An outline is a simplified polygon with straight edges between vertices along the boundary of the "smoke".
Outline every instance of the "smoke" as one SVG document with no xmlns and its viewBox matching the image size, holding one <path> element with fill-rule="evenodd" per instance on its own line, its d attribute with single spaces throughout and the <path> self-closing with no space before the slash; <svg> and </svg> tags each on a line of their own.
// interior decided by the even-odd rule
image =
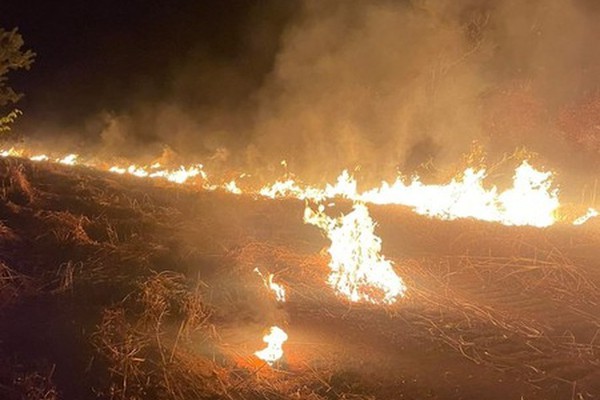
<svg viewBox="0 0 600 400">
<path fill-rule="evenodd" d="M 452 1 L 372 2 L 307 2 L 301 19 L 285 33 L 270 80 L 261 90 L 256 132 L 256 146 L 268 154 L 267 159 L 279 155 L 288 159 L 289 164 L 314 176 L 321 172 L 359 165 L 375 171 L 397 167 L 408 172 L 431 159 L 442 165 L 457 160 L 475 139 L 497 154 L 525 145 L 547 153 L 563 152 L 562 137 L 556 126 L 556 115 L 561 108 L 598 89 L 600 58 L 589 51 L 600 36 L 596 22 L 597 11 L 578 1 Z"/>
<path fill-rule="evenodd" d="M 320 179 L 357 166 L 377 177 L 400 169 L 408 173 L 432 161 L 440 165 L 452 164 L 477 140 L 496 156 L 524 145 L 569 168 L 594 165 L 600 152 L 600 117 L 578 112 L 596 101 L 600 80 L 600 55 L 594 50 L 600 37 L 599 8 L 593 0 L 456 0 L 358 1 L 308 0 L 300 2 L 267 2 L 255 7 L 239 26 L 226 55 L 217 56 L 202 46 L 193 47 L 172 66 L 159 95 L 142 90 L 127 94 L 132 100 L 118 110 L 97 110 L 89 115 L 84 125 L 73 128 L 109 154 L 130 155 L 153 153 L 167 146 L 183 158 L 208 159 L 227 167 L 267 171 L 285 158 L 291 170 L 309 179 Z"/>
</svg>

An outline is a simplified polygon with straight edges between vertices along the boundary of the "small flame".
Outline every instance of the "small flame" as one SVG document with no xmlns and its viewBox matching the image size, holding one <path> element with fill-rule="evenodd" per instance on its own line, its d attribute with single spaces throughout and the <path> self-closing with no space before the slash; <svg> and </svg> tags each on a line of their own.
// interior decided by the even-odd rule
<svg viewBox="0 0 600 400">
<path fill-rule="evenodd" d="M 380 254 L 381 248 L 381 239 L 374 234 L 375 225 L 369 214 L 367 207 L 363 204 L 356 203 L 352 212 L 337 219 L 326 216 L 322 204 L 315 213 L 310 207 L 306 207 L 304 217 L 305 222 L 316 226 L 324 230 L 331 242 L 329 253 L 331 257 L 330 265 L 331 271 L 328 280 L 329 285 L 339 294 L 344 296 L 353 302 L 364 301 L 376 304 L 382 303 L 389 304 L 393 303 L 400 297 L 404 297 L 407 289 L 402 279 L 396 275 L 391 262 L 387 260 Z"/>
<path fill-rule="evenodd" d="M 224 185 L 225 190 L 233 194 L 242 194 L 242 192 L 237 185 L 234 179 Z"/>
<path fill-rule="evenodd" d="M 132 164 L 127 167 L 113 166 L 108 169 L 109 172 L 120 174 L 127 174 L 141 178 L 161 178 L 177 184 L 182 184 L 192 178 L 199 176 L 206 180 L 206 174 L 203 170 L 203 166 L 199 164 L 188 167 L 181 166 L 176 170 L 161 169 L 161 163 L 154 163 L 148 167 Z"/>
<path fill-rule="evenodd" d="M 176 170 L 172 171 L 168 171 L 163 175 L 158 173 L 154 173 L 149 176 L 153 177 L 164 176 L 167 180 L 173 183 L 182 184 L 191 179 L 195 177 L 199 176 L 206 181 L 207 175 L 203 170 L 203 166 L 200 164 L 186 168 L 187 167 L 182 166 Z"/>
<path fill-rule="evenodd" d="M 43 161 L 48 161 L 49 159 L 49 157 L 47 155 L 43 154 L 39 155 L 38 155 L 30 157 L 30 160 L 38 162 Z"/>
<path fill-rule="evenodd" d="M 288 340 L 288 335 L 280 328 L 276 326 L 272 326 L 270 329 L 268 334 L 263 337 L 263 341 L 268 345 L 265 349 L 255 352 L 254 355 L 268 364 L 271 365 L 281 358 L 284 354 L 282 346 L 284 342 Z"/>
<path fill-rule="evenodd" d="M 68 155 L 64 157 L 57 160 L 55 160 L 59 163 L 66 165 L 72 166 L 76 164 L 78 156 L 77 154 L 68 154 Z"/>
<path fill-rule="evenodd" d="M 16 150 L 15 148 L 11 148 L 9 149 L 0 151 L 0 157 L 6 158 L 7 157 L 22 157 L 24 152 L 22 151 L 24 150 Z"/>
<path fill-rule="evenodd" d="M 582 225 L 592 218 L 596 217 L 600 215 L 599 211 L 593 208 L 589 208 L 586 214 L 576 219 L 573 223 L 573 225 Z"/>
<path fill-rule="evenodd" d="M 258 268 L 253 269 L 262 279 L 266 287 L 274 293 L 275 297 L 278 302 L 286 302 L 286 292 L 284 287 L 280 284 L 273 281 L 274 274 L 268 272 L 266 276 L 262 274 Z"/>
<path fill-rule="evenodd" d="M 314 200 L 318 201 L 326 199 L 324 192 L 320 189 L 307 186 L 303 187 L 297 183 L 294 179 L 288 179 L 284 181 L 276 181 L 272 184 L 266 185 L 259 190 L 259 194 L 264 197 L 268 197 L 273 199 L 278 198 L 291 197 L 303 200 Z"/>
<path fill-rule="evenodd" d="M 108 171 L 114 173 L 120 174 L 124 174 L 128 171 L 126 170 L 128 169 L 115 166 L 111 166 Z"/>
</svg>

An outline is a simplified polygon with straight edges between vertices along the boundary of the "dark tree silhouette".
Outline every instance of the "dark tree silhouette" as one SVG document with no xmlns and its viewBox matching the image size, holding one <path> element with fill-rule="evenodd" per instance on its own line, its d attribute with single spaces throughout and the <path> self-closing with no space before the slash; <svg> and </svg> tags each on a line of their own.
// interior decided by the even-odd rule
<svg viewBox="0 0 600 400">
<path fill-rule="evenodd" d="M 17 109 L 3 111 L 7 105 L 16 103 L 23 95 L 15 91 L 8 83 L 8 72 L 20 69 L 29 69 L 34 60 L 35 53 L 30 50 L 23 50 L 24 43 L 23 39 L 16 28 L 8 31 L 0 27 L 0 132 L 7 131 L 10 129 L 10 125 L 21 112 Z"/>
</svg>

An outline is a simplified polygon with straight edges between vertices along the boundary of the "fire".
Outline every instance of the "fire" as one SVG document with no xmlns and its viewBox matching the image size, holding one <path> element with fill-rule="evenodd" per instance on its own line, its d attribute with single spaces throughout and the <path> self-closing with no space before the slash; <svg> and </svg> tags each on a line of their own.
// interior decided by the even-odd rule
<svg viewBox="0 0 600 400">
<path fill-rule="evenodd" d="M 203 164 L 199 164 L 188 167 L 181 166 L 175 170 L 163 170 L 154 172 L 149 175 L 149 177 L 154 178 L 163 178 L 172 183 L 182 184 L 195 177 L 200 177 L 204 180 L 206 180 L 207 176 L 203 169 Z"/>
<path fill-rule="evenodd" d="M 291 197 L 303 200 L 324 200 L 325 196 L 324 191 L 320 189 L 308 186 L 302 186 L 293 179 L 290 178 L 283 181 L 276 181 L 272 184 L 265 185 L 258 191 L 259 195 L 273 199 L 278 198 Z"/>
<path fill-rule="evenodd" d="M 384 181 L 377 187 L 359 192 L 357 180 L 345 169 L 334 183 L 319 187 L 302 184 L 286 171 L 286 178 L 263 186 L 258 190 L 242 190 L 234 179 L 225 183 L 210 183 L 202 164 L 177 167 L 173 169 L 165 168 L 159 163 L 143 166 L 134 164 L 126 165 L 109 165 L 93 160 L 82 160 L 75 154 L 58 157 L 44 154 L 28 155 L 26 150 L 11 148 L 7 150 L 0 150 L 0 157 L 26 157 L 33 161 L 50 161 L 70 166 L 83 165 L 118 174 L 126 174 L 141 178 L 158 178 L 177 184 L 200 184 L 204 190 L 222 189 L 234 194 L 244 193 L 271 198 L 287 197 L 320 202 L 336 198 L 344 198 L 357 202 L 379 204 L 396 204 L 411 207 L 416 213 L 439 219 L 451 220 L 461 218 L 471 218 L 508 225 L 526 225 L 545 228 L 560 220 L 557 211 L 559 207 L 558 190 L 553 185 L 553 173 L 540 171 L 525 161 L 515 169 L 512 187 L 500 192 L 496 186 L 486 184 L 487 173 L 485 169 L 467 168 L 446 184 L 423 184 L 417 176 L 408 182 L 401 177 L 390 183 Z M 594 210 L 572 222 L 576 225 L 581 225 L 596 215 Z M 281 164 L 287 169 L 286 161 Z"/>
<path fill-rule="evenodd" d="M 49 157 L 47 155 L 43 154 L 39 155 L 37 155 L 30 157 L 30 160 L 38 162 L 43 161 L 48 161 L 49 159 Z"/>
<path fill-rule="evenodd" d="M 236 180 L 231 180 L 231 181 L 225 184 L 224 187 L 225 190 L 233 194 L 242 194 L 242 190 L 238 187 L 235 181 Z"/>
<path fill-rule="evenodd" d="M 274 274 L 268 272 L 266 276 L 262 274 L 258 268 L 255 268 L 254 271 L 262 278 L 263 282 L 267 288 L 273 292 L 275 296 L 275 299 L 279 302 L 286 302 L 286 292 L 284 287 L 280 284 L 273 281 Z"/>
<path fill-rule="evenodd" d="M 263 341 L 267 344 L 267 348 L 255 352 L 254 355 L 268 364 L 272 365 L 283 356 L 283 343 L 288 340 L 288 335 L 280 328 L 276 326 L 272 326 L 270 329 L 268 334 L 263 337 Z"/>
<path fill-rule="evenodd" d="M 203 166 L 199 164 L 188 167 L 181 166 L 177 169 L 172 170 L 166 169 L 159 169 L 162 165 L 155 163 L 148 167 L 146 166 L 140 166 L 133 164 L 126 167 L 112 166 L 107 170 L 110 172 L 123 175 L 126 174 L 141 178 L 160 178 L 174 183 L 181 184 L 185 183 L 189 180 L 198 176 L 205 180 L 206 180 L 207 176 L 203 170 Z"/>
<path fill-rule="evenodd" d="M 497 222 L 507 225 L 529 225 L 539 227 L 545 227 L 556 223 L 555 213 L 559 206 L 558 189 L 552 189 L 553 173 L 539 171 L 524 161 L 515 171 L 512 188 L 500 193 L 494 185 L 487 189 L 484 184 L 487 173 L 486 169 L 478 170 L 469 167 L 458 177 L 445 184 L 432 185 L 424 184 L 417 177 L 407 184 L 401 177 L 392 183 L 382 182 L 379 187 L 362 192 L 358 191 L 357 181 L 345 169 L 333 185 L 327 184 L 324 189 L 301 185 L 291 178 L 284 181 L 279 181 L 263 187 L 259 193 L 264 196 L 273 198 L 284 197 L 295 197 L 302 200 L 322 201 L 326 199 L 341 197 L 360 202 L 378 204 L 395 204 L 409 206 L 419 214 L 442 219 L 474 218 L 491 222 Z"/>
<path fill-rule="evenodd" d="M 387 304 L 393 303 L 399 298 L 404 296 L 407 289 L 402 279 L 396 275 L 391 262 L 387 260 L 380 254 L 381 248 L 381 240 L 374 232 L 375 224 L 371 218 L 365 204 L 355 203 L 352 212 L 337 218 L 331 218 L 324 213 L 324 206 L 320 205 L 317 211 L 307 206 L 305 210 L 304 221 L 322 229 L 331 241 L 331 245 L 328 251 L 331 257 L 330 266 L 331 272 L 328 278 L 328 283 L 339 294 L 344 296 L 353 302 L 365 301 L 376 304 L 382 303 Z"/>
<path fill-rule="evenodd" d="M 6 158 L 7 157 L 22 157 L 24 152 L 21 150 L 17 150 L 13 148 L 11 148 L 7 150 L 1 150 L 0 153 L 0 157 Z"/>
<path fill-rule="evenodd" d="M 466 169 L 460 179 L 455 178 L 447 185 L 424 185 L 416 178 L 408 185 L 399 179 L 391 185 L 384 182 L 379 189 L 369 191 L 359 196 L 362 200 L 378 204 L 400 204 L 412 207 L 419 214 L 444 219 L 471 218 L 508 225 L 529 225 L 539 227 L 550 226 L 556 222 L 555 212 L 559 206 L 558 189 L 551 189 L 553 173 L 538 171 L 525 161 L 514 171 L 513 187 L 499 194 L 496 186 L 486 189 L 482 183 L 487 174 L 485 170 Z"/>
<path fill-rule="evenodd" d="M 596 217 L 600 215 L 599 211 L 593 208 L 589 208 L 586 213 L 586 214 L 576 219 L 573 223 L 573 225 L 581 225 L 585 223 L 590 219 Z"/>
<path fill-rule="evenodd" d="M 62 158 L 55 160 L 59 163 L 66 165 L 72 166 L 76 164 L 77 163 L 78 155 L 76 154 L 68 154 L 68 155 Z"/>
</svg>

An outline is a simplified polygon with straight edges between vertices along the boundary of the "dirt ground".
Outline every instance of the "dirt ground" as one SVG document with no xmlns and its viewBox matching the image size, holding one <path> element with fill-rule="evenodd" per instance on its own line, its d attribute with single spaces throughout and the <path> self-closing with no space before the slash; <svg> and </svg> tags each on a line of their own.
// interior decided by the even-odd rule
<svg viewBox="0 0 600 400">
<path fill-rule="evenodd" d="M 77 168 L 9 159 L 0 161 L 0 398 L 7 399 L 439 399 L 539 400 L 600 399 L 600 220 L 578 227 L 559 225 L 545 229 L 511 227 L 469 220 L 441 221 L 419 216 L 400 206 L 369 206 L 383 242 L 383 252 L 409 287 L 407 298 L 389 306 L 358 305 L 339 299 L 325 283 L 328 272 L 327 240 L 316 227 L 301 222 L 305 203 L 295 200 L 274 200 L 199 190 Z M 266 327 L 278 324 L 289 334 L 284 360 L 270 368 L 251 354 L 261 348 Z M 255 266 L 275 274 L 288 290 L 288 302 L 277 305 L 253 271 Z M 338 212 L 348 211 L 351 205 L 340 202 Z"/>
</svg>

